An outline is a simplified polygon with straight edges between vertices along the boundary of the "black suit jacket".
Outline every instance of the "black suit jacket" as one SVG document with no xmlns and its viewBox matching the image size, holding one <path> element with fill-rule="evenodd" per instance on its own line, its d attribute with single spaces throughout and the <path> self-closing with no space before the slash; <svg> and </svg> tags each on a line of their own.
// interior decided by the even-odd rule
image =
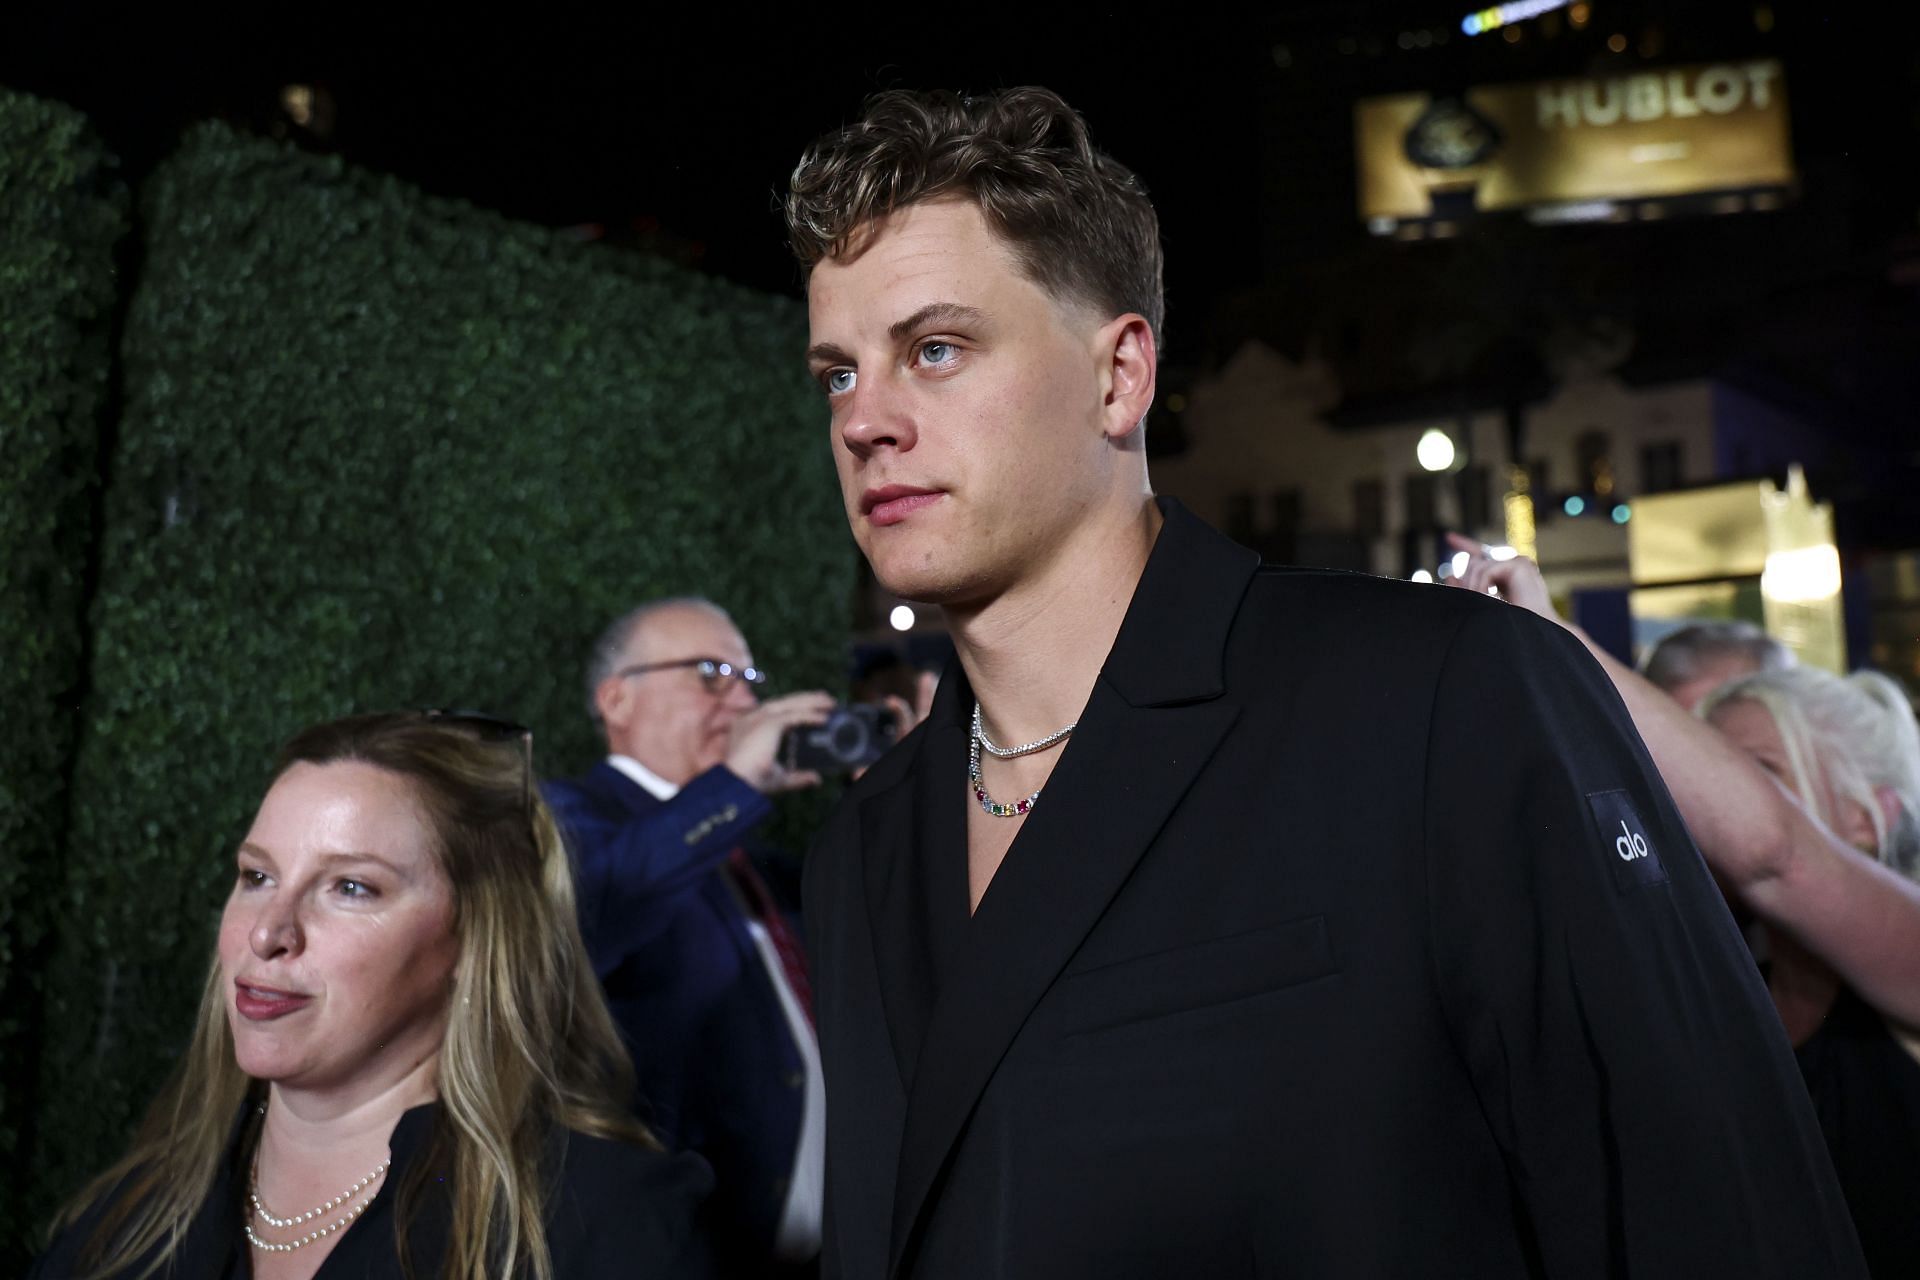
<svg viewBox="0 0 1920 1280">
<path fill-rule="evenodd" d="M 806 903 L 829 1095 L 825 1275 L 846 1277 L 1403 1276 L 1807 1277 L 1863 1274 L 1850 1224 L 1783 1033 L 1730 918 L 1611 686 L 1570 636 L 1520 609 L 1466 593 L 1337 573 L 1272 570 L 1168 501 L 1165 526 L 1077 730 L 975 914 L 968 916 L 965 843 L 968 686 L 950 667 L 929 721 L 849 792 L 807 865 Z"/>
<path fill-rule="evenodd" d="M 555 1130 L 549 1139 L 546 1229 L 554 1276 L 598 1280 L 640 1275 L 691 1280 L 712 1274 L 704 1239 L 694 1227 L 699 1204 L 712 1187 L 712 1173 L 697 1156 L 660 1154 L 601 1138 Z M 406 1234 L 411 1272 L 402 1272 L 395 1228 L 398 1189 L 417 1161 L 426 1158 L 435 1125 L 442 1122 L 438 1104 L 425 1104 L 403 1113 L 390 1140 L 392 1163 L 369 1206 L 341 1236 L 318 1271 L 316 1280 L 428 1278 L 442 1274 L 451 1228 L 451 1198 L 438 1192 L 449 1171 L 439 1169 L 437 1182 L 430 1182 Z M 162 1276 L 190 1280 L 224 1280 L 251 1275 L 250 1248 L 243 1235 L 243 1208 L 252 1143 L 247 1140 L 250 1116 L 242 1115 L 208 1196 Z M 78 1274 L 81 1250 L 92 1234 L 108 1201 L 98 1202 L 58 1238 L 30 1272 L 29 1280 L 69 1280 Z"/>
</svg>

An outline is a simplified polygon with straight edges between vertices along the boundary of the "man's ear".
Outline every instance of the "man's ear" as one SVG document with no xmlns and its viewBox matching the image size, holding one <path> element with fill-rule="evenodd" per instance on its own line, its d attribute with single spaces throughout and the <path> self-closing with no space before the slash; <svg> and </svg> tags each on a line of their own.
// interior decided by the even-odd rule
<svg viewBox="0 0 1920 1280">
<path fill-rule="evenodd" d="M 596 687 L 594 695 L 595 706 L 604 725 L 611 731 L 618 728 L 624 728 L 628 718 L 629 690 L 630 682 L 617 676 L 609 676 Z"/>
<path fill-rule="evenodd" d="M 1157 371 L 1157 348 L 1150 323 L 1136 312 L 1117 317 L 1099 330 L 1096 349 L 1100 358 L 1105 411 L 1104 432 L 1112 440 L 1121 440 L 1135 431 L 1144 421 L 1153 401 Z"/>
</svg>

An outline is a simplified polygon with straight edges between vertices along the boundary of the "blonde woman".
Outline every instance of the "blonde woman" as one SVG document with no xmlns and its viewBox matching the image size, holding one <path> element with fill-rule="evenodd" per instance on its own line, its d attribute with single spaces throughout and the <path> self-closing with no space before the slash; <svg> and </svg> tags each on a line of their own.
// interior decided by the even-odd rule
<svg viewBox="0 0 1920 1280">
<path fill-rule="evenodd" d="M 1765 671 L 1721 685 L 1701 701 L 1700 720 L 1557 616 L 1536 567 L 1525 559 L 1493 562 L 1476 542 L 1455 540 L 1475 559 L 1456 581 L 1473 590 L 1497 587 L 1505 597 L 1567 627 L 1592 650 L 1618 689 L 1693 836 L 1724 889 L 1762 923 L 1767 933 L 1767 986 L 1797 1055 L 1873 1275 L 1920 1274 L 1920 984 L 1920 728 L 1899 686 L 1874 672 L 1842 677 L 1805 667 Z"/>
<path fill-rule="evenodd" d="M 1812 937 L 1769 928 L 1768 987 L 1792 1041 L 1873 1274 L 1920 1273 L 1920 1039 L 1913 1017 L 1856 992 Z M 1791 790 L 1806 811 L 1863 858 L 1920 881 L 1920 729 L 1902 691 L 1890 679 L 1868 671 L 1843 678 L 1806 668 L 1759 673 L 1724 685 L 1701 703 L 1702 716 Z M 1920 971 L 1907 971 L 1907 989 L 1920 988 Z"/>
<path fill-rule="evenodd" d="M 693 1219 L 712 1177 L 698 1157 L 665 1155 L 629 1114 L 632 1075 L 579 940 L 568 859 L 533 782 L 527 732 L 484 717 L 430 712 L 357 716 L 308 729 L 283 748 L 276 776 L 236 856 L 235 877 L 191 1045 L 124 1157 L 83 1191 L 66 1213 L 34 1277 L 457 1277 L 681 1276 L 706 1274 Z"/>
</svg>

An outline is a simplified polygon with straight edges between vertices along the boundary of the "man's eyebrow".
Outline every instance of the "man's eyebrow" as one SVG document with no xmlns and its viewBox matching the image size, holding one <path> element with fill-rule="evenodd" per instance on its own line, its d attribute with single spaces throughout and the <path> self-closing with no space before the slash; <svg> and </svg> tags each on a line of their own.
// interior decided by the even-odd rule
<svg viewBox="0 0 1920 1280">
<path fill-rule="evenodd" d="M 806 361 L 810 366 L 828 364 L 854 364 L 853 356 L 831 343 L 816 343 L 806 351 Z"/>
<path fill-rule="evenodd" d="M 896 343 L 925 328 L 952 326 L 977 326 L 987 321 L 987 314 L 974 307 L 952 302 L 934 302 L 920 308 L 908 316 L 889 325 L 889 337 Z M 810 365 L 856 363 L 853 356 L 838 346 L 830 343 L 816 343 L 807 350 L 806 359 Z"/>
<path fill-rule="evenodd" d="M 970 326 L 984 323 L 987 317 L 984 312 L 972 307 L 952 302 L 936 302 L 927 305 L 889 327 L 889 335 L 896 342 L 923 328 L 953 325 Z"/>
</svg>

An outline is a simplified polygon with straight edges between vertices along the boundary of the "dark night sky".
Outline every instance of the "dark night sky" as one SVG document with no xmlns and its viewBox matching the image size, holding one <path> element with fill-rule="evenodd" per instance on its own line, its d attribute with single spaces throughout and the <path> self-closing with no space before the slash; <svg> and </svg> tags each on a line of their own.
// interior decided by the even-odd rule
<svg viewBox="0 0 1920 1280">
<path fill-rule="evenodd" d="M 1233 284 L 1246 265 L 1199 246 L 1253 242 L 1258 192 L 1251 155 L 1223 177 L 1200 120 L 1214 117 L 1245 146 L 1258 147 L 1254 92 L 1269 50 L 1245 19 L 1187 27 L 1172 35 L 1095 11 L 1071 29 L 1056 22 L 992 22 L 957 8 L 888 10 L 883 30 L 819 31 L 797 10 L 779 18 L 729 9 L 723 14 L 584 23 L 443 30 L 421 22 L 340 32 L 313 16 L 305 29 L 153 26 L 150 31 L 102 30 L 66 17 L 43 17 L 0 46 L 0 83 L 68 101 L 88 112 L 136 170 L 163 152 L 184 123 L 213 114 L 264 121 L 282 84 L 305 80 L 328 87 L 339 108 L 331 145 L 356 162 L 518 217 L 558 225 L 650 218 L 675 237 L 701 244 L 707 268 L 764 288 L 792 289 L 795 279 L 772 208 L 773 195 L 808 139 L 856 113 L 863 95 L 883 86 L 985 88 L 1038 81 L 1060 89 L 1090 117 L 1098 139 L 1146 175 L 1161 202 L 1170 242 L 1197 246 L 1182 258 L 1174 285 L 1210 293 Z"/>
<path fill-rule="evenodd" d="M 603 224 L 616 234 L 639 218 L 707 269 L 767 290 L 793 291 L 796 280 L 771 203 L 807 140 L 856 113 L 864 94 L 888 86 L 981 89 L 1040 82 L 1058 89 L 1088 117 L 1098 142 L 1144 176 L 1163 218 L 1173 341 L 1189 361 L 1236 339 L 1245 316 L 1275 345 L 1297 344 L 1347 280 L 1365 280 L 1388 311 L 1420 295 L 1427 270 L 1473 279 L 1443 251 L 1370 243 L 1352 209 L 1351 102 L 1365 94 L 1754 56 L 1785 57 L 1806 210 L 1789 218 L 1698 220 L 1723 225 L 1656 231 L 1617 228 L 1536 238 L 1528 253 L 1599 256 L 1653 323 L 1663 295 L 1788 299 L 1812 277 L 1868 279 L 1920 228 L 1920 60 L 1905 7 L 1812 0 L 1678 4 L 1641 0 L 1591 0 L 1592 22 L 1582 31 L 1536 19 L 1518 44 L 1459 34 L 1465 0 L 1295 1 L 1182 16 L 1176 6 L 1152 11 L 931 6 L 838 13 L 709 7 L 612 19 L 486 22 L 354 21 L 321 8 L 289 9 L 255 24 L 42 12 L 9 18 L 0 39 L 0 84 L 64 100 L 89 113 L 137 179 L 193 120 L 219 115 L 258 130 L 273 127 L 279 86 L 305 81 L 326 87 L 338 108 L 334 131 L 320 145 L 434 191 L 549 225 Z M 1403 50 L 1401 34 L 1446 32 L 1447 42 Z M 1634 44 L 1624 56 L 1604 50 L 1615 30 Z"/>
</svg>

